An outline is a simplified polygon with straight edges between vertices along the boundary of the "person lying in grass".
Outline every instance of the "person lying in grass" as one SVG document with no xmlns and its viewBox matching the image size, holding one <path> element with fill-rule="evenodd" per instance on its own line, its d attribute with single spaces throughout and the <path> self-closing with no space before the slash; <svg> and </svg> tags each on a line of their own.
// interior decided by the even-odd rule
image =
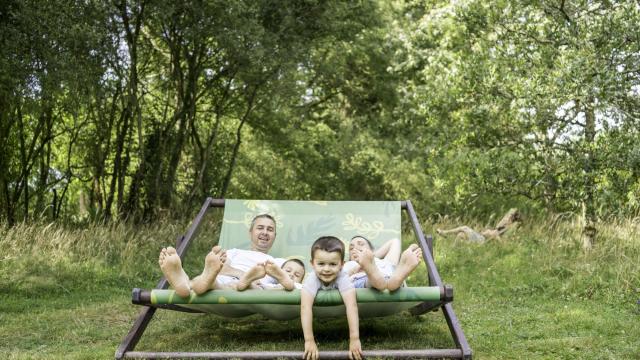
<svg viewBox="0 0 640 360">
<path fill-rule="evenodd" d="M 388 241 L 376 250 L 370 241 L 364 237 L 359 235 L 353 237 L 349 244 L 349 261 L 345 263 L 344 269 L 350 276 L 355 288 L 374 288 L 381 291 L 386 290 L 392 291 L 396 290 L 402 286 L 409 275 L 418 265 L 422 258 L 422 250 L 415 244 L 410 245 L 405 251 L 401 253 L 401 243 L 400 239 L 395 238 Z"/>
<path fill-rule="evenodd" d="M 311 248 L 311 266 L 314 271 L 306 276 L 301 293 L 301 307 L 300 314 L 304 337 L 304 360 L 317 360 L 319 356 L 319 350 L 313 334 L 313 305 L 316 294 L 320 290 L 337 289 L 340 293 L 346 308 L 346 312 L 349 330 L 349 359 L 361 360 L 363 356 L 359 334 L 359 317 L 355 289 L 347 274 L 343 271 L 345 248 L 341 240 L 332 236 L 326 236 L 316 239 Z"/>
<path fill-rule="evenodd" d="M 485 229 L 479 232 L 465 225 L 446 230 L 436 229 L 437 233 L 442 236 L 455 235 L 457 239 L 468 240 L 468 241 L 482 243 L 489 239 L 493 239 L 498 238 L 511 228 L 517 226 L 518 222 L 522 219 L 520 214 L 517 208 L 513 208 L 509 210 L 497 224 L 495 228 L 491 228 Z"/>
<path fill-rule="evenodd" d="M 175 248 L 167 247 L 162 249 L 159 256 L 159 265 L 166 279 L 180 297 L 188 297 L 193 290 L 197 296 L 211 289 L 236 289 L 238 283 L 252 283 L 247 279 L 262 271 L 270 276 L 286 290 L 291 290 L 295 288 L 294 282 L 286 272 L 277 264 L 284 259 L 277 260 L 268 254 L 276 238 L 276 223 L 274 218 L 267 214 L 257 215 L 252 221 L 248 233 L 251 240 L 251 250 L 231 249 L 227 251 L 215 245 L 210 252 L 206 255 L 204 268 L 202 273 L 191 280 L 185 272 Z M 247 289 L 243 285 L 240 290 Z"/>
</svg>

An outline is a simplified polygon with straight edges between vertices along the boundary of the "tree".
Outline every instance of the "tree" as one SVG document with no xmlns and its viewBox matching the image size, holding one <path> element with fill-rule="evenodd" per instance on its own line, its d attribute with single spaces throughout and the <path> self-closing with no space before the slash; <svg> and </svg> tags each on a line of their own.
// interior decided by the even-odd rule
<svg viewBox="0 0 640 360">
<path fill-rule="evenodd" d="M 629 105 L 637 103 L 637 94 L 633 89 L 638 86 L 638 43 L 628 40 L 638 32 L 630 27 L 639 16 L 637 5 L 625 2 L 568 4 L 564 2 L 539 3 L 521 2 L 471 2 L 457 4 L 433 2 L 430 8 L 411 7 L 408 11 L 421 19 L 408 37 L 405 58 L 397 65 L 400 70 L 422 75 L 406 86 L 418 93 L 408 107 L 425 109 L 419 115 L 435 120 L 438 128 L 458 129 L 452 135 L 455 145 L 446 147 L 466 150 L 481 149 L 480 159 L 468 162 L 467 176 L 479 175 L 470 188 L 482 188 L 494 194 L 509 193 L 545 203 L 550 210 L 583 209 L 585 248 L 592 246 L 595 238 L 596 206 L 601 177 L 607 167 L 606 160 L 599 157 L 598 137 L 607 137 L 611 129 L 636 122 L 637 117 L 628 112 Z"/>
</svg>

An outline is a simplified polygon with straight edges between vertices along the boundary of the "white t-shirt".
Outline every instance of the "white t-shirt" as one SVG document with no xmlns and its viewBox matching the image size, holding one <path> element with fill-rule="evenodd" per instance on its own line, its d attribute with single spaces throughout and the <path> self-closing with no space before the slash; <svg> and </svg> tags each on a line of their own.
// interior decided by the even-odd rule
<svg viewBox="0 0 640 360">
<path fill-rule="evenodd" d="M 253 267 L 259 263 L 264 262 L 268 260 L 274 261 L 273 257 L 267 254 L 261 252 L 250 250 L 237 249 L 233 248 L 226 251 L 227 258 L 225 263 L 234 268 L 241 271 L 246 272 Z"/>
<path fill-rule="evenodd" d="M 386 277 L 390 277 L 393 273 L 396 267 L 395 265 L 385 260 L 386 259 L 381 259 L 374 257 L 374 262 L 380 271 L 382 275 Z M 355 261 L 346 261 L 343 267 L 343 271 L 350 273 L 352 269 L 357 267 L 360 265 Z"/>
<path fill-rule="evenodd" d="M 241 271 L 246 272 L 259 263 L 262 263 L 268 260 L 273 261 L 277 266 L 281 267 L 286 260 L 281 258 L 274 258 L 270 255 L 261 252 L 250 250 L 237 249 L 233 248 L 226 251 L 227 258 L 225 263 L 234 268 Z M 240 279 L 234 276 L 222 275 L 218 275 L 216 279 L 219 284 L 224 285 L 228 285 L 236 282 Z M 268 275 L 259 280 L 262 282 L 274 284 L 278 284 L 279 281 Z"/>
<path fill-rule="evenodd" d="M 354 288 L 353 284 L 349 278 L 348 274 L 342 270 L 334 281 L 328 285 L 324 285 L 319 279 L 314 272 L 309 273 L 305 279 L 302 288 L 315 298 L 318 290 L 327 290 L 338 289 L 340 293 L 344 293 L 346 291 Z"/>
</svg>

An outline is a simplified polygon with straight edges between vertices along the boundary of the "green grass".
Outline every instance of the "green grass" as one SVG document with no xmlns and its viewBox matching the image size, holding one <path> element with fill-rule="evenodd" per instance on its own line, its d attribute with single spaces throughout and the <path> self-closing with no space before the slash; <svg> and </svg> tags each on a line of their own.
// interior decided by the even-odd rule
<svg viewBox="0 0 640 360">
<path fill-rule="evenodd" d="M 455 287 L 454 308 L 477 359 L 640 359 L 640 310 L 636 302 L 640 297 L 640 243 L 638 222 L 629 221 L 603 226 L 596 249 L 586 254 L 580 249 L 579 226 L 571 222 L 540 222 L 522 227 L 501 240 L 479 245 L 451 239 L 436 238 L 436 262 L 443 281 Z M 186 224 L 161 223 L 143 227 L 121 225 L 66 228 L 55 225 L 19 225 L 10 229 L 0 227 L 0 317 L 0 358 L 17 359 L 101 359 L 110 358 L 140 311 L 139 307 L 130 304 L 130 292 L 133 287 L 152 288 L 160 277 L 156 260 L 158 250 L 185 231 Z M 264 319 L 256 315 L 238 320 L 198 314 L 188 314 L 159 310 L 135 350 L 187 351 L 303 350 L 302 332 L 298 321 L 279 322 Z M 406 349 L 431 347 L 448 348 L 453 346 L 444 317 L 438 312 L 415 317 L 405 314 L 361 321 L 361 335 L 364 349 Z M 315 330 L 320 349 L 338 348 L 347 349 L 347 325 L 343 318 L 316 323 Z M 200 270 L 202 257 L 217 237 L 215 226 L 208 225 L 189 252 L 185 266 L 189 274 Z M 422 266 L 410 277 L 410 284 L 424 284 L 425 271 Z"/>
</svg>

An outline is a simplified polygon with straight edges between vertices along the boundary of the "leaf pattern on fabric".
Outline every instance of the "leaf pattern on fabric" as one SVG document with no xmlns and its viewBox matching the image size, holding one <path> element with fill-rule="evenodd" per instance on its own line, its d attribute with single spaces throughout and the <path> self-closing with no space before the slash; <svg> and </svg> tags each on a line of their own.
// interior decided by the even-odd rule
<svg viewBox="0 0 640 360">
<path fill-rule="evenodd" d="M 269 253 L 275 257 L 288 257 L 293 256 L 308 257 L 311 244 L 320 236 L 331 235 L 346 240 L 356 235 L 367 236 L 376 246 L 380 246 L 384 241 L 401 236 L 401 225 L 400 202 L 396 201 L 301 201 L 279 200 L 238 200 L 226 199 L 219 245 L 226 249 L 237 248 L 247 248 L 251 245 L 247 234 L 251 221 L 256 215 L 269 214 L 276 219 L 276 240 Z"/>
<path fill-rule="evenodd" d="M 320 236 L 332 235 L 332 230 L 335 229 L 336 218 L 329 216 L 320 216 L 317 220 L 304 224 L 300 224 L 294 227 L 290 233 L 289 231 L 289 237 L 287 240 L 287 245 L 294 245 L 303 246 L 312 242 Z"/>
<path fill-rule="evenodd" d="M 381 232 L 385 231 L 384 223 L 380 221 L 375 221 L 369 222 L 365 221 L 362 217 L 350 213 L 345 214 L 345 219 L 342 223 L 345 230 L 354 231 L 356 235 L 361 235 L 366 237 L 371 240 L 377 239 Z"/>
</svg>

